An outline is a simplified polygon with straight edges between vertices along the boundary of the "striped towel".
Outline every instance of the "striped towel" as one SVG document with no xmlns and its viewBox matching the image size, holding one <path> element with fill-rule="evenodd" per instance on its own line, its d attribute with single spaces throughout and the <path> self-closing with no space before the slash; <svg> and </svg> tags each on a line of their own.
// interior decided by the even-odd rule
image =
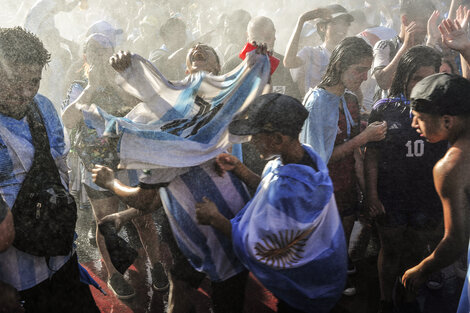
<svg viewBox="0 0 470 313">
<path fill-rule="evenodd" d="M 244 110 L 255 97 L 261 94 L 269 79 L 270 65 L 267 56 L 251 53 L 243 63 L 231 72 L 222 76 L 214 76 L 202 71 L 188 76 L 182 81 L 173 83 L 166 80 L 158 70 L 148 61 L 137 55 L 132 55 L 132 64 L 127 70 L 121 73 L 118 82 L 126 91 L 143 101 L 123 118 L 111 116 L 95 105 L 83 112 L 85 123 L 100 134 L 111 136 L 121 135 L 119 147 L 121 166 L 125 168 L 143 169 L 176 167 L 177 168 L 195 166 L 211 159 L 227 149 L 231 144 L 229 137 L 228 126 L 236 114 Z"/>
<path fill-rule="evenodd" d="M 214 159 L 199 166 L 192 167 L 188 172 L 172 180 L 168 187 L 159 189 L 163 205 L 171 226 L 173 234 L 180 249 L 195 269 L 208 275 L 211 281 L 223 281 L 241 272 L 245 268 L 235 255 L 230 239 L 212 227 L 198 224 L 195 215 L 195 204 L 202 201 L 203 196 L 207 196 L 215 202 L 220 212 L 228 219 L 232 219 L 249 200 L 249 195 L 246 188 L 234 174 L 228 173 L 221 177 L 215 172 Z"/>
</svg>

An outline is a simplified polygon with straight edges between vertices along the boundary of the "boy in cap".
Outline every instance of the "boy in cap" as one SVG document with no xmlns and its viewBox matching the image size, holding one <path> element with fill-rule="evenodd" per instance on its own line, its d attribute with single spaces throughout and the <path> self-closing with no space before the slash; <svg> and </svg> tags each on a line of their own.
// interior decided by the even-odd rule
<svg viewBox="0 0 470 313">
<path fill-rule="evenodd" d="M 303 95 L 311 88 L 315 87 L 320 81 L 327 68 L 333 49 L 346 37 L 350 25 L 354 18 L 349 14 L 345 8 L 337 4 L 333 4 L 323 8 L 319 8 L 305 13 L 300 16 L 288 44 L 283 62 L 285 67 L 291 69 L 293 80 L 297 83 L 301 93 Z M 317 21 L 317 30 L 323 42 L 322 45 L 314 47 L 308 46 L 298 51 L 301 33 L 304 23 L 312 20 Z"/>
<path fill-rule="evenodd" d="M 451 145 L 445 156 L 434 166 L 433 173 L 435 186 L 443 205 L 444 217 L 445 235 L 433 252 L 416 266 L 407 270 L 403 276 L 402 281 L 406 288 L 417 291 L 430 274 L 453 263 L 464 252 L 469 239 L 470 199 L 469 195 L 470 185 L 468 178 L 470 174 L 470 164 L 468 157 L 470 149 L 470 107 L 467 102 L 470 97 L 470 82 L 458 75 L 442 73 L 429 76 L 417 83 L 411 94 L 411 108 L 414 116 L 412 126 L 431 143 L 447 140 Z M 458 312 L 468 312 L 469 305 L 467 288 L 468 280 L 468 274 L 461 302 L 461 310 L 465 305 L 465 309 Z"/>
<path fill-rule="evenodd" d="M 299 134 L 308 112 L 299 101 L 289 96 L 274 93 L 260 96 L 255 99 L 241 119 L 235 120 L 229 125 L 229 130 L 232 135 L 246 136 L 252 135 L 251 141 L 259 152 L 262 159 L 273 160 L 267 164 L 262 178 L 252 172 L 235 157 L 225 153 L 218 156 L 216 160 L 222 174 L 226 171 L 230 171 L 252 188 L 257 188 L 256 194 L 231 221 L 222 215 L 209 194 L 196 207 L 196 216 L 200 224 L 210 225 L 232 239 L 235 253 L 245 266 L 279 299 L 278 312 L 329 312 L 341 296 L 346 281 L 347 261 L 347 253 L 343 230 L 334 198 L 332 182 L 328 175 L 328 169 L 320 157 L 310 146 L 301 144 L 298 139 Z"/>
</svg>

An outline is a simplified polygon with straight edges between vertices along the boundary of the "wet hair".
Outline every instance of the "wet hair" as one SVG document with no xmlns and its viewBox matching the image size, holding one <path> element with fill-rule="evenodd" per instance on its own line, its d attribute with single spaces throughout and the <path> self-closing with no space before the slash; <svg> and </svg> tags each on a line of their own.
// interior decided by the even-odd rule
<svg viewBox="0 0 470 313">
<path fill-rule="evenodd" d="M 441 60 L 441 67 L 443 64 L 447 64 L 451 70 L 451 73 L 454 74 L 458 74 L 457 64 L 456 64 L 455 60 L 455 56 L 451 54 L 447 54 L 449 55 L 444 55 Z"/>
<path fill-rule="evenodd" d="M 407 15 L 412 21 L 419 17 L 424 17 L 428 18 L 432 13 L 436 9 L 433 3 L 428 0 L 400 0 L 400 15 Z"/>
<path fill-rule="evenodd" d="M 186 25 L 182 19 L 176 17 L 172 17 L 167 20 L 160 28 L 160 36 L 165 40 L 169 38 L 176 31 L 174 30 L 178 30 L 186 31 Z"/>
<path fill-rule="evenodd" d="M 21 27 L 15 27 L 13 28 L 0 28 L 0 64 L 6 63 L 9 64 L 20 64 L 45 66 L 50 60 L 50 53 L 45 48 L 41 40 L 37 36 Z"/>
<path fill-rule="evenodd" d="M 342 73 L 349 67 L 352 65 L 360 63 L 364 58 L 373 58 L 373 52 L 371 46 L 365 42 L 362 38 L 354 37 L 346 37 L 336 46 L 331 55 L 327 69 L 322 79 L 318 85 L 320 87 L 334 86 L 340 83 Z"/>
<path fill-rule="evenodd" d="M 411 78 L 416 72 L 420 68 L 424 66 L 433 66 L 438 73 L 441 63 L 441 54 L 433 48 L 421 45 L 418 45 L 408 50 L 400 59 L 397 68 L 390 90 L 390 97 L 399 97 L 403 95 L 410 95 L 411 90 L 407 91 L 407 87 Z"/>
</svg>

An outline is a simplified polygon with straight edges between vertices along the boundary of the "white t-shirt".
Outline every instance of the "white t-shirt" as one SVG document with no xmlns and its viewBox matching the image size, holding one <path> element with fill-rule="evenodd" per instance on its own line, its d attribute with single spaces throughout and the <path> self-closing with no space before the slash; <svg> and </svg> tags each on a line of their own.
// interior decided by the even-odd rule
<svg viewBox="0 0 470 313">
<path fill-rule="evenodd" d="M 322 77 L 325 73 L 330 59 L 331 53 L 325 46 L 325 43 L 320 46 L 313 47 L 309 46 L 302 48 L 297 55 L 305 63 L 302 66 L 291 70 L 292 77 L 297 84 L 303 96 L 305 95 L 310 88 L 314 88 L 321 80 Z"/>
</svg>

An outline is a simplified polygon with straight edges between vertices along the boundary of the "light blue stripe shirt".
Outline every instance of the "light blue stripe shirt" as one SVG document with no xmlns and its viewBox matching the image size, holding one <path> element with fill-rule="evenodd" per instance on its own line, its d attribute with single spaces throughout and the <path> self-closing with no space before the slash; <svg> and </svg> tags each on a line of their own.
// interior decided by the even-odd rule
<svg viewBox="0 0 470 313">
<path fill-rule="evenodd" d="M 32 164 L 34 152 L 31 135 L 26 117 L 19 120 L 0 114 L 0 195 L 11 209 L 28 171 Z M 70 255 L 66 256 L 52 257 L 49 261 L 49 269 L 44 257 L 37 257 L 23 252 L 12 246 L 0 255 L 0 280 L 9 284 L 19 290 L 25 290 L 31 288 L 50 277 L 68 261 Z M 59 169 L 64 185 L 67 189 L 67 170 L 65 159 L 67 152 L 62 125 L 52 103 L 46 98 L 40 95 L 36 95 L 35 100 L 42 114 L 48 135 L 51 148 L 51 153 Z"/>
<path fill-rule="evenodd" d="M 196 220 L 195 213 L 195 204 L 205 196 L 215 202 L 220 212 L 228 219 L 233 218 L 249 199 L 249 195 L 244 185 L 232 173 L 227 173 L 221 178 L 214 170 L 214 159 L 199 166 L 192 167 L 185 173 L 174 178 L 168 186 L 160 189 L 160 195 L 176 241 L 181 251 L 196 270 L 207 274 L 211 281 L 223 281 L 241 272 L 244 268 L 235 255 L 230 239 L 210 226 L 199 225 Z M 160 182 L 158 170 L 153 170 L 140 177 L 141 182 L 149 184 Z"/>
</svg>

